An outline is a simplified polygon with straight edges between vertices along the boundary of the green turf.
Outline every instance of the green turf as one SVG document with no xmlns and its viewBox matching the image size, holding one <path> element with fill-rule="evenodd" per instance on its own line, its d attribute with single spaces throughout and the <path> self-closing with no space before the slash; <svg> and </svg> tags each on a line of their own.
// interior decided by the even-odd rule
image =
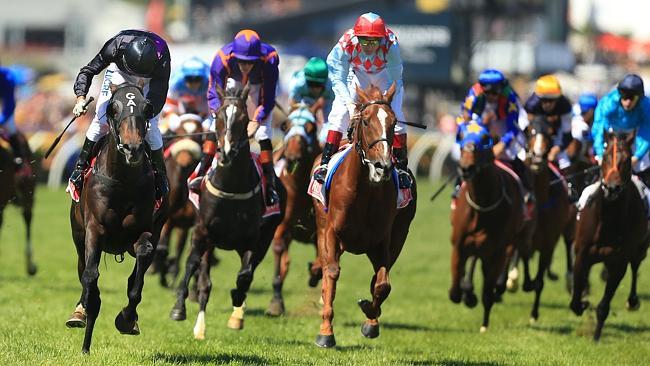
<svg viewBox="0 0 650 366">
<path fill-rule="evenodd" d="M 529 326 L 529 313 L 533 298 L 532 294 L 507 294 L 504 303 L 493 307 L 490 330 L 485 334 L 479 334 L 482 312 L 480 305 L 474 310 L 450 303 L 447 296 L 450 279 L 450 260 L 448 192 L 432 205 L 427 199 L 436 186 L 421 184 L 418 212 L 403 252 L 391 274 L 392 292 L 382 309 L 380 338 L 367 340 L 359 332 L 364 316 L 355 304 L 358 298 L 367 298 L 372 269 L 365 256 L 344 255 L 336 299 L 334 324 L 338 346 L 332 350 L 318 349 L 313 343 L 319 328 L 318 302 L 319 289 L 307 288 L 306 262 L 314 255 L 313 248 L 298 243 L 291 246 L 292 266 L 285 287 L 287 316 L 270 319 L 263 314 L 271 296 L 271 255 L 267 256 L 257 272 L 247 301 L 248 310 L 243 331 L 228 330 L 225 325 L 231 310 L 229 292 L 234 283 L 238 260 L 235 253 L 220 251 L 221 264 L 212 272 L 213 288 L 207 312 L 207 340 L 193 340 L 192 330 L 198 306 L 188 301 L 188 320 L 183 322 L 170 321 L 168 315 L 174 300 L 171 292 L 158 286 L 157 279 L 148 276 L 139 311 L 141 336 L 122 336 L 113 326 L 114 317 L 126 303 L 126 281 L 134 262 L 129 258 L 119 265 L 111 255 L 102 260 L 100 268 L 101 312 L 95 329 L 91 355 L 81 356 L 82 330 L 65 328 L 64 323 L 81 294 L 76 272 L 76 255 L 71 241 L 68 216 L 69 198 L 61 191 L 38 190 L 34 234 L 35 256 L 40 271 L 33 279 L 26 276 L 24 260 L 23 227 L 17 209 L 7 209 L 0 239 L 0 365 L 54 365 L 211 364 L 390 365 L 394 364 L 505 365 L 581 365 L 641 365 L 650 363 L 649 285 L 645 277 L 647 264 L 641 267 L 640 296 L 643 304 L 637 313 L 625 311 L 624 305 L 629 287 L 629 276 L 625 278 L 614 299 L 601 342 L 596 345 L 591 339 L 594 322 L 593 309 L 579 319 L 568 310 L 569 297 L 562 282 L 548 282 L 543 295 L 539 323 Z M 592 304 L 602 296 L 603 285 L 592 272 Z M 564 252 L 557 248 L 553 268 L 563 274 Z M 476 286 L 483 281 L 477 275 Z"/>
</svg>

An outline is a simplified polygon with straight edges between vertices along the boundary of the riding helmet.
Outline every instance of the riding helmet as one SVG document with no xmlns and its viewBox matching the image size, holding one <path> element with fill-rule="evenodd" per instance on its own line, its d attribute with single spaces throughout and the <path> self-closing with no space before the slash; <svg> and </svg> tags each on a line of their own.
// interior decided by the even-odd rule
<svg viewBox="0 0 650 366">
<path fill-rule="evenodd" d="M 158 60 L 158 54 L 154 42 L 146 37 L 138 37 L 128 43 L 123 52 L 123 64 L 127 71 L 139 76 L 147 76 L 151 74 L 157 66 Z"/>
<path fill-rule="evenodd" d="M 305 79 L 308 81 L 324 84 L 327 80 L 328 76 L 328 70 L 326 62 L 322 59 L 317 57 L 311 57 L 304 67 L 304 71 Z"/>
<path fill-rule="evenodd" d="M 233 50 L 232 52 L 235 58 L 246 61 L 254 61 L 260 59 L 262 56 L 260 36 L 255 31 L 248 29 L 244 29 L 237 33 L 233 42 Z"/>
<path fill-rule="evenodd" d="M 387 33 L 384 21 L 380 16 L 374 13 L 370 12 L 361 15 L 356 21 L 353 30 L 355 36 L 360 37 L 369 37 L 380 38 L 385 37 Z"/>
<path fill-rule="evenodd" d="M 634 95 L 644 95 L 644 88 L 643 81 L 638 75 L 634 74 L 628 74 L 620 82 L 617 87 L 619 91 L 626 91 L 631 93 Z"/>
<path fill-rule="evenodd" d="M 499 91 L 502 86 L 506 83 L 506 79 L 502 72 L 498 70 L 494 69 L 485 69 L 479 76 L 479 83 L 485 91 Z"/>
</svg>

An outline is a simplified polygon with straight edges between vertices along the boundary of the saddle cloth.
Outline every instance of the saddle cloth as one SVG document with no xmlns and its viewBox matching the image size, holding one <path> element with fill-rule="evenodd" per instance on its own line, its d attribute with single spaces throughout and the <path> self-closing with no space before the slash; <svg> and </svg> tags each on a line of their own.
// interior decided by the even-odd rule
<svg viewBox="0 0 650 366">
<path fill-rule="evenodd" d="M 251 152 L 251 159 L 252 159 L 257 173 L 259 177 L 262 191 L 262 195 L 264 210 L 262 217 L 266 218 L 280 213 L 280 203 L 276 202 L 273 206 L 268 206 L 264 204 L 266 201 L 266 179 L 262 169 L 262 163 L 261 165 L 259 154 Z M 211 166 L 206 173 L 201 183 L 201 187 L 204 187 L 212 171 L 217 168 L 218 154 L 216 154 L 212 162 Z M 189 189 L 189 199 L 198 211 L 199 208 L 200 200 L 200 195 Z M 195 169 L 195 173 L 198 173 L 199 165 Z"/>
<path fill-rule="evenodd" d="M 308 189 L 308 194 L 321 202 L 327 211 L 327 200 L 333 177 L 345 157 L 349 154 L 353 147 L 350 143 L 340 147 L 340 148 L 331 158 L 328 164 L 328 169 L 324 185 L 315 180 L 312 175 Z M 413 198 L 411 189 L 408 188 L 404 189 L 398 189 L 396 207 L 399 209 L 406 207 L 410 203 Z M 399 187 L 397 171 L 394 167 L 392 173 L 392 179 L 395 187 Z"/>
</svg>

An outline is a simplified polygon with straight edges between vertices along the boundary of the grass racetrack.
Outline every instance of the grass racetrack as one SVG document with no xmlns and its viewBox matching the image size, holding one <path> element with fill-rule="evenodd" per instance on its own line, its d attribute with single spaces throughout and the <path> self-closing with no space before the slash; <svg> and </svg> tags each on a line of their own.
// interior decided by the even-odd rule
<svg viewBox="0 0 650 366">
<path fill-rule="evenodd" d="M 89 357 L 81 354 L 83 330 L 65 328 L 64 322 L 73 310 L 81 290 L 76 271 L 76 257 L 69 226 L 69 196 L 62 191 L 38 190 L 36 197 L 34 224 L 34 250 L 39 272 L 31 279 L 25 272 L 23 224 L 17 208 L 7 208 L 0 237 L 0 365 L 168 365 L 230 364 L 329 365 L 335 364 L 392 365 L 650 365 L 650 281 L 647 277 L 649 263 L 641 264 L 639 284 L 640 311 L 628 312 L 624 307 L 630 285 L 629 270 L 614 298 L 600 344 L 591 340 L 595 319 L 593 308 L 578 319 L 568 308 L 569 296 L 564 287 L 564 247 L 559 243 L 552 267 L 563 278 L 557 282 L 546 281 L 538 323 L 528 325 L 533 293 L 505 294 L 504 302 L 493 307 L 488 333 L 479 334 L 483 306 L 472 309 L 449 302 L 447 292 L 450 283 L 449 194 L 445 191 L 433 205 L 428 199 L 436 186 L 422 182 L 420 186 L 418 211 L 402 254 L 390 274 L 392 292 L 382 308 L 380 338 L 368 340 L 359 333 L 364 316 L 355 303 L 360 298 L 369 298 L 368 288 L 373 269 L 365 256 L 343 255 L 335 305 L 334 327 L 338 347 L 332 350 L 319 349 L 313 344 L 320 325 L 318 301 L 321 287 L 308 289 L 306 263 L 315 255 L 312 247 L 294 242 L 291 248 L 292 264 L 284 289 L 287 316 L 269 319 L 264 313 L 271 297 L 272 252 L 268 254 L 257 271 L 248 297 L 244 331 L 235 331 L 225 328 L 231 311 L 229 290 L 233 287 L 239 260 L 235 252 L 216 251 L 222 262 L 212 272 L 213 290 L 208 304 L 206 341 L 195 341 L 191 333 L 199 306 L 188 300 L 188 321 L 174 322 L 167 317 L 174 302 L 173 292 L 159 287 L 157 277 L 148 276 L 138 311 L 141 336 L 120 335 L 113 323 L 115 316 L 127 302 L 126 285 L 134 260 L 129 257 L 119 265 L 110 254 L 101 259 L 99 284 L 102 302 Z M 601 266 L 597 265 L 592 272 L 592 308 L 600 300 L 604 286 L 598 277 Z M 479 291 L 482 281 L 478 267 L 474 283 Z M 532 268 L 536 271 L 536 256 Z"/>
</svg>

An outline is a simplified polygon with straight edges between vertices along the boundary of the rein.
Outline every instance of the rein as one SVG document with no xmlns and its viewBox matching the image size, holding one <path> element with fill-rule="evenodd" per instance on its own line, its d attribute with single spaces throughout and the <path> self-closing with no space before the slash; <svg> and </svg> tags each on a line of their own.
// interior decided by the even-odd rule
<svg viewBox="0 0 650 366">
<path fill-rule="evenodd" d="M 231 150 L 234 150 L 236 156 L 237 152 L 238 153 L 240 148 L 244 146 L 248 141 L 249 137 L 246 132 L 243 137 L 238 140 L 232 147 L 231 145 Z M 235 96 L 223 96 L 223 102 L 222 106 L 226 106 L 226 101 L 232 101 L 239 102 L 241 97 Z M 225 108 L 221 108 L 219 114 L 223 114 L 223 118 L 224 122 L 226 121 Z M 216 127 L 214 132 L 217 137 L 217 141 L 219 141 L 219 133 Z M 230 126 L 225 123 L 226 127 L 225 134 L 227 135 L 228 131 L 230 130 Z"/>
<path fill-rule="evenodd" d="M 491 211 L 495 209 L 505 200 L 509 204 L 511 204 L 511 200 L 507 193 L 505 189 L 505 186 L 502 175 L 499 175 L 501 184 L 501 195 L 499 199 L 494 203 L 486 207 L 483 207 L 476 203 L 471 197 L 468 190 L 465 191 L 465 197 L 469 205 L 475 210 L 481 212 L 487 212 Z"/>
<path fill-rule="evenodd" d="M 362 165 L 371 165 L 372 162 L 366 158 L 366 152 L 363 148 L 362 143 L 361 130 L 357 125 L 360 121 L 364 126 L 368 126 L 368 121 L 361 118 L 361 114 L 368 106 L 373 105 L 384 105 L 390 107 L 390 103 L 386 101 L 382 100 L 373 100 L 363 104 L 359 108 L 359 117 L 355 119 L 354 128 L 357 129 L 357 140 L 355 144 L 355 148 L 362 162 Z M 390 145 L 389 139 L 385 138 L 381 138 L 376 140 L 375 140 L 368 144 L 368 149 L 372 148 L 376 145 L 381 142 L 386 142 Z"/>
</svg>

